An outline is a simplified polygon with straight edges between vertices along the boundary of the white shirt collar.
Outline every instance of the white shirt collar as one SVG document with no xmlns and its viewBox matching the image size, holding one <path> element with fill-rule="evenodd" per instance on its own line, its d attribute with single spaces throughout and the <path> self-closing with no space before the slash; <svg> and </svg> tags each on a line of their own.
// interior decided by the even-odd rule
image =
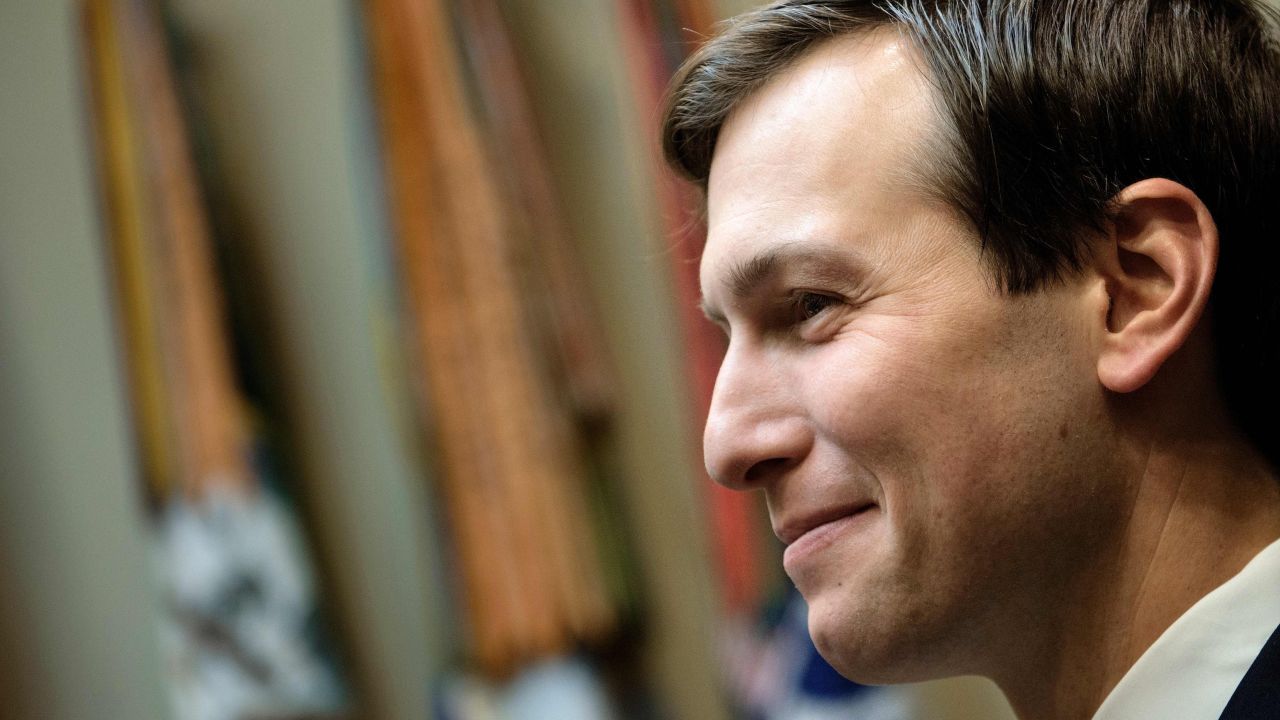
<svg viewBox="0 0 1280 720">
<path fill-rule="evenodd" d="M 1102 704 L 1092 720 L 1131 720 L 1135 718 L 1184 718 L 1188 720 L 1217 720 L 1260 651 L 1280 623 L 1280 539 L 1261 551 L 1238 574 L 1202 598 L 1171 625 L 1134 664 Z"/>
</svg>

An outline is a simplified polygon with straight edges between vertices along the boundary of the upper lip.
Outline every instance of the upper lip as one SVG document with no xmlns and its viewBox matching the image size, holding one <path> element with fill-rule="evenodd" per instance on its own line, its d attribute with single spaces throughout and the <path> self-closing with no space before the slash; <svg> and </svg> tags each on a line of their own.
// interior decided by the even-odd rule
<svg viewBox="0 0 1280 720">
<path fill-rule="evenodd" d="M 782 518 L 772 526 L 775 534 L 786 546 L 791 544 L 807 533 L 816 528 L 839 519 L 856 514 L 873 506 L 871 502 L 859 503 L 822 508 L 808 513 L 796 514 Z"/>
</svg>

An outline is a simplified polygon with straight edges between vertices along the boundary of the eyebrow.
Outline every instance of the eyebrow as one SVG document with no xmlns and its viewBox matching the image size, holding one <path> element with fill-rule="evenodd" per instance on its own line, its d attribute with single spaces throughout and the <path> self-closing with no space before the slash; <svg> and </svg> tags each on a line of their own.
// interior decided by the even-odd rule
<svg viewBox="0 0 1280 720">
<path fill-rule="evenodd" d="M 728 286 L 731 295 L 736 298 L 746 297 L 771 276 L 777 273 L 783 259 L 784 253 L 782 248 L 771 248 L 744 261 L 736 263 L 728 270 Z M 703 313 L 713 322 L 719 325 L 727 325 L 727 319 L 723 313 L 709 305 L 704 296 L 699 303 Z"/>
<path fill-rule="evenodd" d="M 736 299 L 751 295 L 756 288 L 778 272 L 783 260 L 792 253 L 785 252 L 783 248 L 773 248 L 734 265 L 730 269 L 728 275 L 728 284 L 730 292 Z"/>
<path fill-rule="evenodd" d="M 780 274 L 784 266 L 801 267 L 807 280 L 843 283 L 850 283 L 857 274 L 855 261 L 848 254 L 830 246 L 801 246 L 796 242 L 771 248 L 732 265 L 726 273 L 728 290 L 734 298 L 740 299 L 752 296 L 760 286 Z M 704 296 L 699 303 L 703 313 L 713 322 L 724 325 L 727 321 L 723 313 L 707 303 Z"/>
</svg>

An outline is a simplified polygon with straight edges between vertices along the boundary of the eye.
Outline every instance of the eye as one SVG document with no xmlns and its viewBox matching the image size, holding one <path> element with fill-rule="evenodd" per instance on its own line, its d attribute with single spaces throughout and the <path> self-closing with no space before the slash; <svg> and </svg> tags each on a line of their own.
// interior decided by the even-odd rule
<svg viewBox="0 0 1280 720">
<path fill-rule="evenodd" d="M 819 293 L 804 291 L 797 293 L 793 300 L 796 318 L 800 323 L 809 320 L 821 314 L 830 307 L 839 302 L 837 298 Z"/>
</svg>

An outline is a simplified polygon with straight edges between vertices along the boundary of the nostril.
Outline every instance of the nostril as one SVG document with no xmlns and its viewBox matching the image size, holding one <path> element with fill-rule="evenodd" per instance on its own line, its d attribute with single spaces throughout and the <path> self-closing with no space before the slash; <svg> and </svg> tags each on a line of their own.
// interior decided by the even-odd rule
<svg viewBox="0 0 1280 720">
<path fill-rule="evenodd" d="M 751 466 L 744 475 L 744 481 L 749 485 L 759 484 L 767 481 L 782 472 L 792 461 L 781 456 L 760 461 Z"/>
</svg>

